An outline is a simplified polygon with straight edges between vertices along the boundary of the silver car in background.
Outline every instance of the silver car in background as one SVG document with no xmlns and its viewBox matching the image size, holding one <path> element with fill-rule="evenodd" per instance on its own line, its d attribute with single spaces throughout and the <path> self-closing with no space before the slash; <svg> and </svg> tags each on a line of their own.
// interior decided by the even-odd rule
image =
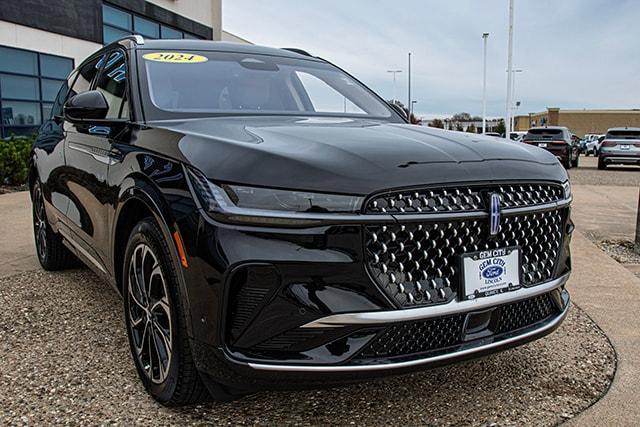
<svg viewBox="0 0 640 427">
<path fill-rule="evenodd" d="M 609 165 L 615 164 L 640 165 L 640 128 L 623 127 L 625 128 L 612 128 L 608 130 L 598 149 L 598 169 L 604 169 Z"/>
</svg>

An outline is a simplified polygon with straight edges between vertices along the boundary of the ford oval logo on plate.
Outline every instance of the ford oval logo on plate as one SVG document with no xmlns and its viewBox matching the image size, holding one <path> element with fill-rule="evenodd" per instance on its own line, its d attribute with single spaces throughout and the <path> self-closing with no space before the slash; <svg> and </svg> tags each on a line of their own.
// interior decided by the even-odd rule
<svg viewBox="0 0 640 427">
<path fill-rule="evenodd" d="M 504 271 L 503 267 L 497 265 L 488 267 L 482 271 L 482 276 L 486 279 L 491 279 L 496 278 L 502 275 Z"/>
</svg>

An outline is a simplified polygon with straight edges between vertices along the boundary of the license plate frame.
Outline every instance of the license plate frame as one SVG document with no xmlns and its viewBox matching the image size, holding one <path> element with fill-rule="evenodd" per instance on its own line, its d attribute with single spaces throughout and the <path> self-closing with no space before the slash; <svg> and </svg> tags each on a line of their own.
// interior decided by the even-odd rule
<svg viewBox="0 0 640 427">
<path fill-rule="evenodd" d="M 514 291 L 522 287 L 521 272 L 521 251 L 519 247 L 506 247 L 461 254 L 460 259 L 461 285 L 460 294 L 462 300 L 477 299 L 501 293 Z M 500 259 L 505 262 L 493 260 Z"/>
</svg>

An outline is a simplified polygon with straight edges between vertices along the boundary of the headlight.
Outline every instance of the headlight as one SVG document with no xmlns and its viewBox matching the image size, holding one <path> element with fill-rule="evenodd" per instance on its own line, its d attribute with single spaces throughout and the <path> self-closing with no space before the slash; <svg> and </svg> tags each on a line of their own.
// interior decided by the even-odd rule
<svg viewBox="0 0 640 427">
<path fill-rule="evenodd" d="M 290 190 L 284 190 L 234 185 L 217 185 L 211 182 L 198 171 L 190 169 L 189 175 L 195 191 L 205 210 L 211 215 L 215 216 L 221 214 L 230 215 L 236 219 L 240 216 L 256 218 L 280 218 L 299 219 L 312 218 L 312 214 L 324 214 L 328 213 L 345 214 L 357 214 L 360 210 L 364 198 L 359 196 L 339 195 Z"/>
<path fill-rule="evenodd" d="M 566 199 L 570 199 L 572 195 L 570 182 L 569 181 L 565 181 L 562 185 L 563 185 L 564 197 Z"/>
</svg>

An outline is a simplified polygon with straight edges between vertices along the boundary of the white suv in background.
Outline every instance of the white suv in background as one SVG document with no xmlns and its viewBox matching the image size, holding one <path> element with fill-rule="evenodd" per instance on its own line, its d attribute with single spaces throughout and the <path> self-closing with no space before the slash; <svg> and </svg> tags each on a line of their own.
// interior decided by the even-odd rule
<svg viewBox="0 0 640 427">
<path fill-rule="evenodd" d="M 598 149 L 598 169 L 605 169 L 607 165 L 616 164 L 640 165 L 640 128 L 635 128 L 625 127 L 623 128 L 612 128 L 608 130 Z"/>
</svg>

